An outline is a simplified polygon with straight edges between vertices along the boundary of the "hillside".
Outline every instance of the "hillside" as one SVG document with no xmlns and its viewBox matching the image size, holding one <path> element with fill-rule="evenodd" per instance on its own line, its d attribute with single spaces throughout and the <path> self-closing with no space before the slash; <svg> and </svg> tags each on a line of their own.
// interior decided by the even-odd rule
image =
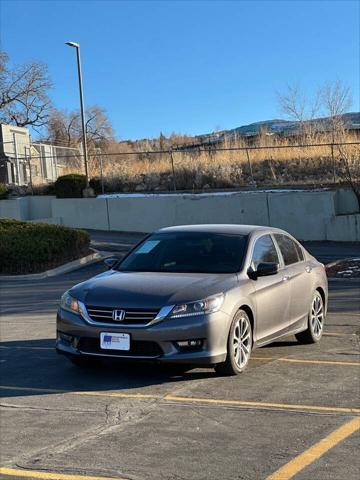
<svg viewBox="0 0 360 480">
<path fill-rule="evenodd" d="M 234 137 L 245 136 L 253 136 L 258 134 L 261 132 L 266 132 L 269 134 L 276 134 L 285 136 L 296 135 L 299 131 L 300 122 L 277 119 L 265 120 L 223 131 L 200 135 L 195 137 L 197 141 L 207 143 L 216 143 L 224 141 L 224 139 L 233 139 Z M 347 113 L 342 116 L 346 130 L 360 130 L 360 112 L 350 112 L 352 113 Z M 331 121 L 329 117 L 324 117 L 304 122 L 305 125 L 316 127 L 316 130 L 326 132 L 330 130 L 331 126 Z"/>
</svg>

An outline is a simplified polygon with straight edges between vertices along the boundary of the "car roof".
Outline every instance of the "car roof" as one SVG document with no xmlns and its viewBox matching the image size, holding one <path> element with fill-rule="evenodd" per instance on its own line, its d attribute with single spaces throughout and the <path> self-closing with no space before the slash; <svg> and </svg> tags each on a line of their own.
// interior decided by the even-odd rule
<svg viewBox="0 0 360 480">
<path fill-rule="evenodd" d="M 157 232 L 165 233 L 170 232 L 193 232 L 216 233 L 234 234 L 243 235 L 247 235 L 255 233 L 266 233 L 270 232 L 287 233 L 282 230 L 273 227 L 252 225 L 228 224 L 202 224 L 198 225 L 184 225 L 167 227 L 159 229 Z"/>
</svg>

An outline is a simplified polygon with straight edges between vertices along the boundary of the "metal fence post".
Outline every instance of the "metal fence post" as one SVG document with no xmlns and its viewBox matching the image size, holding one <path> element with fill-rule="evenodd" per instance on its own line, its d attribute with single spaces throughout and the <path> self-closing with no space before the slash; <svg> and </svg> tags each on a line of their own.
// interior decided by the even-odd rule
<svg viewBox="0 0 360 480">
<path fill-rule="evenodd" d="M 29 169 L 29 178 L 30 182 L 31 194 L 34 195 L 33 184 L 32 173 L 31 166 L 32 168 L 31 161 L 32 158 L 31 153 L 31 146 L 29 146 L 29 155 L 27 157 Z"/>
<path fill-rule="evenodd" d="M 253 175 L 252 166 L 248 150 L 246 147 L 246 152 L 249 168 L 252 181 L 253 184 L 255 184 L 254 176 Z"/>
<path fill-rule="evenodd" d="M 98 159 L 99 157 L 100 163 L 100 168 L 101 186 L 102 194 L 104 194 L 104 186 L 103 169 L 103 162 L 102 158 L 101 149 L 99 148 L 96 149 L 96 155 Z"/>
<path fill-rule="evenodd" d="M 171 148 L 169 151 L 169 153 L 171 161 L 172 172 L 173 186 L 174 191 L 176 191 L 176 185 L 175 170 L 174 165 L 173 152 Z"/>
<path fill-rule="evenodd" d="M 335 162 L 334 149 L 334 145 L 332 142 L 331 147 L 331 152 L 333 168 L 333 182 L 335 185 L 336 181 L 336 167 Z"/>
</svg>

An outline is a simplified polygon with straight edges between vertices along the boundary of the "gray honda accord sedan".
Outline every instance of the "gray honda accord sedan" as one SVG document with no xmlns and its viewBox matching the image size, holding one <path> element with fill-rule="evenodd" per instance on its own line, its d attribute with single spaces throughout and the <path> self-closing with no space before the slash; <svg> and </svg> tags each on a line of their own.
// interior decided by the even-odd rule
<svg viewBox="0 0 360 480">
<path fill-rule="evenodd" d="M 62 296 L 57 316 L 57 351 L 65 355 L 76 365 L 85 365 L 99 357 L 151 360 L 213 367 L 221 374 L 234 375 L 242 372 L 246 367 L 253 349 L 292 334 L 302 343 L 316 343 L 322 338 L 327 307 L 328 290 L 325 268 L 288 233 L 277 228 L 241 225 L 195 225 L 164 228 L 148 236 L 122 259 L 107 259 L 108 271 L 75 286 Z"/>
</svg>

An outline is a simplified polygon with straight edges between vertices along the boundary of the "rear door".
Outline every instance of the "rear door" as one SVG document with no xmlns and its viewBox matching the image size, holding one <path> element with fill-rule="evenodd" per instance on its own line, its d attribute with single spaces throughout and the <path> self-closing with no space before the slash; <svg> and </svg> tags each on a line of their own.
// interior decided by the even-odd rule
<svg viewBox="0 0 360 480">
<path fill-rule="evenodd" d="M 307 318 L 311 301 L 312 291 L 312 286 L 311 279 L 309 275 L 310 271 L 310 267 L 306 264 L 302 247 L 294 240 L 290 237 L 284 234 L 275 234 L 274 236 L 280 251 L 283 259 L 285 276 L 287 277 L 287 282 L 290 288 L 290 303 L 289 326 L 296 326 L 296 322 L 300 324 Z"/>
<path fill-rule="evenodd" d="M 256 306 L 256 323 L 255 340 L 260 343 L 276 336 L 281 331 L 287 328 L 289 315 L 290 297 L 289 284 L 284 277 L 284 273 L 281 268 L 281 262 L 273 240 L 270 234 L 266 234 L 256 239 L 254 243 L 251 259 L 251 266 L 255 271 L 259 263 L 266 262 L 279 263 L 280 269 L 278 273 L 274 275 L 259 277 L 253 281 L 254 293 L 254 302 Z"/>
</svg>

